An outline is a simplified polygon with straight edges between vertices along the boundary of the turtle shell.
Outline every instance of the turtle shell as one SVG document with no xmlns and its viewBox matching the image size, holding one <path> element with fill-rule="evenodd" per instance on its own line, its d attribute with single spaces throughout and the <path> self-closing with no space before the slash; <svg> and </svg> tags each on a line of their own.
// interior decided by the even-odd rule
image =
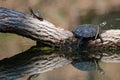
<svg viewBox="0 0 120 80">
<path fill-rule="evenodd" d="M 39 11 L 35 11 L 31 8 L 29 8 L 30 11 L 32 15 L 41 21 L 43 21 L 43 17 L 41 15 Z"/>
<path fill-rule="evenodd" d="M 39 11 L 35 11 L 37 12 L 34 12 L 34 16 L 38 18 L 39 20 L 43 21 L 43 17 L 41 15 Z"/>
<path fill-rule="evenodd" d="M 35 11 L 37 12 L 34 12 L 34 15 L 38 17 L 42 17 L 39 11 Z"/>
<path fill-rule="evenodd" d="M 80 25 L 75 29 L 73 30 L 73 34 L 78 37 L 86 37 L 87 38 L 96 36 L 97 30 L 98 32 L 97 26 L 90 24 L 82 24 L 84 25 Z"/>
</svg>

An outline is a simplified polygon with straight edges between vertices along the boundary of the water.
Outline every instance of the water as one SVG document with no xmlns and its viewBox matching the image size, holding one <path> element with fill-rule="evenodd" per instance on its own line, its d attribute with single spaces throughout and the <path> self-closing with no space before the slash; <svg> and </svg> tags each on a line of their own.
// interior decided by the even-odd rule
<svg viewBox="0 0 120 80">
<path fill-rule="evenodd" d="M 120 29 L 120 10 L 116 10 L 118 11 L 112 11 L 108 13 L 101 15 L 95 15 L 97 14 L 90 12 L 91 13 L 87 13 L 89 14 L 83 17 L 80 17 L 80 20 L 77 21 L 81 21 L 77 23 L 79 24 L 79 23 L 83 24 L 88 23 L 93 24 L 97 24 L 97 25 L 102 23 L 103 22 L 108 23 L 103 27 L 101 28 L 106 30 L 109 29 Z M 82 18 L 82 19 L 81 20 L 81 18 Z"/>
</svg>

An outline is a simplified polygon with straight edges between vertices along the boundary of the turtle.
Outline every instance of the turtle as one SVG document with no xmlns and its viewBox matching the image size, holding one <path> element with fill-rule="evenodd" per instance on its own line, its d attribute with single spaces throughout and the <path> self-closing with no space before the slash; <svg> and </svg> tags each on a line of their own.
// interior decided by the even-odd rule
<svg viewBox="0 0 120 80">
<path fill-rule="evenodd" d="M 101 41 L 102 44 L 103 42 L 103 40 L 100 34 L 101 33 L 100 26 L 104 26 L 106 23 L 107 22 L 102 22 L 102 23 L 98 25 L 88 24 L 79 25 L 77 28 L 72 31 L 74 35 L 74 36 L 78 38 L 78 41 L 79 47 L 84 44 L 84 42 L 85 40 L 83 39 L 91 40 L 99 38 Z"/>
<path fill-rule="evenodd" d="M 31 8 L 29 8 L 30 11 L 33 16 L 34 17 L 40 20 L 41 21 L 43 21 L 43 17 L 41 15 L 39 11 L 35 11 Z"/>
</svg>

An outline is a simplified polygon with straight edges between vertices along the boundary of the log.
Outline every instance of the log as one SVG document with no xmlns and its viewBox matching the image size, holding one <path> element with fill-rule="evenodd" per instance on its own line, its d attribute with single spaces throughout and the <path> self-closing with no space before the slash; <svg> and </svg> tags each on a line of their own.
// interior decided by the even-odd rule
<svg viewBox="0 0 120 80">
<path fill-rule="evenodd" d="M 77 41 L 77 38 L 75 38 L 72 32 L 56 26 L 53 24 L 44 19 L 45 20 L 41 21 L 38 19 L 28 14 L 27 14 L 13 10 L 1 7 L 0 10 L 0 32 L 7 33 L 14 33 L 31 39 L 36 41 L 39 44 L 44 44 L 44 46 L 52 46 L 52 49 L 57 50 L 59 50 L 59 52 L 54 52 L 54 51 L 42 54 L 43 52 L 35 50 L 36 51 L 30 50 L 26 51 L 19 54 L 10 58 L 6 58 L 6 59 L 0 61 L 0 79 L 3 80 L 16 80 L 16 79 L 26 75 L 33 75 L 38 73 L 42 73 L 50 70 L 64 65 L 73 62 L 72 64 L 74 65 L 76 58 L 78 57 L 77 53 L 79 53 L 80 49 L 76 46 L 78 45 Z M 103 54 L 103 58 L 101 60 L 105 62 L 120 62 L 120 30 L 118 29 L 114 30 L 103 30 L 103 31 L 101 35 L 104 41 L 102 44 L 99 39 L 94 40 L 90 40 L 86 46 L 85 53 L 89 53 L 93 57 L 97 58 L 101 53 Z M 16 60 L 18 60 L 17 64 L 16 61 Z M 40 47 L 43 45 L 39 45 Z"/>
<path fill-rule="evenodd" d="M 32 16 L 31 15 L 20 12 L 13 10 L 1 7 L 0 10 L 0 32 L 9 33 L 13 33 L 29 38 L 34 40 L 41 44 L 43 43 L 44 44 L 51 45 L 49 46 L 61 47 L 62 44 L 63 49 L 67 47 L 69 49 L 70 49 L 74 50 L 77 46 L 78 43 L 75 41 L 77 40 L 74 36 L 72 32 L 69 31 L 62 28 L 58 27 L 44 19 L 43 21 L 38 20 L 40 19 L 35 18 Z M 104 41 L 103 44 L 99 41 L 99 39 L 92 41 L 90 41 L 88 46 L 90 51 L 98 53 L 99 52 L 107 54 L 110 56 L 110 54 L 108 53 L 116 54 L 114 55 L 119 54 L 120 40 L 120 30 L 118 29 L 114 30 L 107 30 L 102 32 L 104 33 L 101 34 Z"/>
<path fill-rule="evenodd" d="M 68 39 L 68 38 L 73 36 L 73 34 L 72 33 L 68 31 L 63 29 L 64 28 L 59 28 L 54 25 L 51 23 L 45 20 L 41 21 L 28 14 L 26 14 L 16 11 L 4 8 L 0 8 L 0 32 L 2 32 L 7 33 L 5 32 L 13 33 L 29 38 L 33 39 L 34 40 L 42 42 L 42 40 L 45 44 L 45 41 L 48 45 L 49 44 L 59 43 L 66 39 Z"/>
</svg>

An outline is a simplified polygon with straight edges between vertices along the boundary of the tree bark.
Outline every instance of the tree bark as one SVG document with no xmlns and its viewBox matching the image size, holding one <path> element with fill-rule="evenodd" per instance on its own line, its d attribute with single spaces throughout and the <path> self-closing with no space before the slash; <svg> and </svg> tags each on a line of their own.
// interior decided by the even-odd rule
<svg viewBox="0 0 120 80">
<path fill-rule="evenodd" d="M 36 51 L 36 52 L 33 51 L 31 52 L 36 54 L 31 54 L 30 55 L 31 51 L 23 52 L 22 56 L 24 53 L 24 55 L 28 54 L 24 58 L 19 56 L 18 55 L 16 59 L 15 57 L 9 59 L 5 59 L 0 62 L 0 79 L 3 80 L 14 80 L 20 77 L 28 74 L 31 75 L 37 73 L 42 73 L 54 68 L 67 64 L 72 62 L 74 58 L 69 59 L 69 56 L 70 58 L 73 54 L 75 58 L 78 55 L 74 54 L 79 52 L 79 48 L 77 47 L 78 43 L 77 42 L 77 38 L 75 38 L 72 32 L 65 30 L 62 28 L 60 28 L 49 22 L 45 20 L 41 21 L 38 19 L 32 17 L 31 15 L 22 13 L 20 12 L 9 9 L 4 8 L 0 8 L 0 32 L 9 33 L 13 33 L 29 38 L 41 43 L 56 47 L 60 49 L 61 49 L 61 54 L 60 53 L 58 54 L 55 53 L 55 57 L 53 52 L 49 53 L 51 54 L 47 54 L 47 58 L 44 57 L 46 57 L 45 53 L 44 55 Z M 99 39 L 90 41 L 86 47 L 86 52 L 95 54 L 94 57 L 96 57 L 102 53 L 103 53 L 103 56 L 102 61 L 107 62 L 120 62 L 120 31 L 119 29 L 117 30 L 104 30 L 102 34 L 101 35 L 104 41 L 102 44 Z M 63 51 L 67 51 L 63 54 L 65 55 L 61 55 L 63 52 Z M 15 62 L 17 61 L 14 61 L 18 59 L 18 63 Z M 76 51 L 77 49 L 78 51 L 78 52 Z M 13 76 L 15 77 L 10 77 Z M 37 58 L 36 56 L 37 54 Z M 42 56 L 42 60 L 41 58 Z M 23 62 L 23 66 L 22 64 Z"/>
<path fill-rule="evenodd" d="M 46 42 L 47 44 L 52 43 L 52 44 L 57 43 L 59 43 L 64 40 L 70 38 L 68 37 L 72 37 L 73 35 L 72 33 L 68 31 L 63 29 L 64 28 L 59 28 L 54 25 L 51 23 L 45 20 L 41 21 L 37 19 L 32 17 L 31 15 L 27 14 L 26 14 L 12 10 L 4 8 L 0 8 L 0 32 L 4 32 L 7 33 L 5 32 L 13 33 L 24 36 L 28 38 L 30 38 L 34 40 L 42 42 L 42 40 L 44 44 Z"/>
</svg>

